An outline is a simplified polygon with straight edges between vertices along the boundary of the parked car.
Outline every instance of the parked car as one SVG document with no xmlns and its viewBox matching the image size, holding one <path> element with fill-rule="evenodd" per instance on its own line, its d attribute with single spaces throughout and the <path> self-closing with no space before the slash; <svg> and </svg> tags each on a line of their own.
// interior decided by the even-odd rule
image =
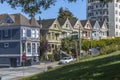
<svg viewBox="0 0 120 80">
<path fill-rule="evenodd" d="M 64 58 L 60 60 L 59 63 L 60 64 L 68 63 L 73 61 L 73 59 L 70 55 L 70 57 L 62 57 Z"/>
</svg>

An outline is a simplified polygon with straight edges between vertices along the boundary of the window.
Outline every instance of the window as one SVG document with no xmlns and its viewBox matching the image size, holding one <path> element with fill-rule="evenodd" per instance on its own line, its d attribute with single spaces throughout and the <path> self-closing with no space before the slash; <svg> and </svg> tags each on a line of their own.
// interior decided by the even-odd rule
<svg viewBox="0 0 120 80">
<path fill-rule="evenodd" d="M 21 31 L 23 31 L 23 37 L 27 36 L 26 35 L 26 29 L 25 28 Z"/>
<path fill-rule="evenodd" d="M 54 24 L 54 28 L 58 27 L 57 26 L 57 24 Z"/>
<path fill-rule="evenodd" d="M 35 38 L 35 29 L 32 29 L 32 38 Z"/>
<path fill-rule="evenodd" d="M 116 2 L 115 7 L 117 7 L 118 6 Z"/>
<path fill-rule="evenodd" d="M 51 33 L 48 33 L 48 39 L 51 39 Z"/>
<path fill-rule="evenodd" d="M 22 43 L 22 52 L 25 53 L 26 51 L 26 47 L 25 43 Z"/>
<path fill-rule="evenodd" d="M 119 11 L 114 12 L 117 14 L 118 12 Z"/>
<path fill-rule="evenodd" d="M 8 30 L 4 30 L 4 33 L 5 37 L 8 37 Z"/>
<path fill-rule="evenodd" d="M 31 30 L 29 29 L 27 29 L 27 37 L 31 37 Z"/>
<path fill-rule="evenodd" d="M 9 43 L 4 43 L 4 47 L 6 48 L 9 47 Z"/>
<path fill-rule="evenodd" d="M 118 32 L 116 32 L 116 36 L 118 36 Z"/>
<path fill-rule="evenodd" d="M 96 8 L 98 8 L 98 5 L 96 5 Z"/>
<path fill-rule="evenodd" d="M 27 52 L 30 53 L 31 53 L 31 44 L 29 43 L 27 43 Z"/>
<path fill-rule="evenodd" d="M 36 29 L 36 38 L 39 38 L 39 29 Z M 41 34 L 40 33 L 40 35 L 41 35 Z"/>
<path fill-rule="evenodd" d="M 32 43 L 32 52 L 35 53 L 36 51 L 36 44 L 34 43 Z"/>
<path fill-rule="evenodd" d="M 54 44 L 52 44 L 52 48 L 54 48 Z"/>
<path fill-rule="evenodd" d="M 70 27 L 68 26 L 70 25 L 66 24 L 66 28 Z"/>
</svg>

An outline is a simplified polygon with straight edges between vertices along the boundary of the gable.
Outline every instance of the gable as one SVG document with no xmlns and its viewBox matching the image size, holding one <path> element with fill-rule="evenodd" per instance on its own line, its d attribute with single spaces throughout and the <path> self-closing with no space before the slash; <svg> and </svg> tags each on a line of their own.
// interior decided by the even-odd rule
<svg viewBox="0 0 120 80">
<path fill-rule="evenodd" d="M 14 22 L 10 16 L 6 16 L 5 21 L 4 19 L 4 23 L 13 23 Z"/>
<path fill-rule="evenodd" d="M 72 26 L 69 20 L 67 19 L 62 27 L 62 29 L 69 30 L 73 30 Z"/>
<path fill-rule="evenodd" d="M 92 29 L 92 27 L 89 21 L 87 21 L 84 27 L 86 29 Z"/>
<path fill-rule="evenodd" d="M 74 29 L 79 29 L 80 26 L 81 30 L 83 28 L 82 25 L 78 19 L 74 26 Z"/>
<path fill-rule="evenodd" d="M 93 29 L 98 29 L 96 30 L 100 29 L 100 25 L 99 25 L 98 21 L 96 21 L 94 27 L 93 25 Z"/>
<path fill-rule="evenodd" d="M 49 29 L 61 31 L 61 28 L 59 23 L 56 19 L 52 24 Z"/>
<path fill-rule="evenodd" d="M 107 26 L 104 22 L 101 28 L 102 29 L 107 30 Z"/>
</svg>

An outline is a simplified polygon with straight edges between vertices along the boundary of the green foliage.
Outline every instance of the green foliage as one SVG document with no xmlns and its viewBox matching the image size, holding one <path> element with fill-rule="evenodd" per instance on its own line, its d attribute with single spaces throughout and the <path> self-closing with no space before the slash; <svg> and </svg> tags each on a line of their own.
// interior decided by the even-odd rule
<svg viewBox="0 0 120 80">
<path fill-rule="evenodd" d="M 61 47 L 63 51 L 67 51 L 68 54 L 72 49 L 74 49 L 75 48 L 75 44 L 73 40 L 72 41 L 71 37 L 67 37 L 67 38 L 62 39 L 61 43 Z"/>
<path fill-rule="evenodd" d="M 23 12 L 27 13 L 31 16 L 33 16 L 37 13 L 40 13 L 41 12 L 41 8 L 46 9 L 50 7 L 50 5 L 52 5 L 57 1 L 55 0 L 0 0 L 1 3 L 6 2 L 11 5 L 12 8 L 21 7 Z"/>
<path fill-rule="evenodd" d="M 75 18 L 72 13 L 73 12 L 71 12 L 67 9 L 63 9 L 62 6 L 59 10 L 58 20 L 59 19 L 67 19 L 68 18 L 70 20 Z"/>
<path fill-rule="evenodd" d="M 113 52 L 118 51 L 120 48 L 119 49 L 120 46 L 119 46 L 115 44 L 111 44 L 111 45 L 103 47 L 102 49 L 101 47 L 100 54 L 109 54 Z"/>
<path fill-rule="evenodd" d="M 91 58 L 82 60 L 79 61 L 81 62 L 75 62 L 71 64 L 65 65 L 55 69 L 50 70 L 46 72 L 40 73 L 36 75 L 20 79 L 21 80 L 120 80 L 120 52 L 114 52 L 116 53 L 109 54 Z"/>
<path fill-rule="evenodd" d="M 48 54 L 48 58 L 51 62 L 54 61 L 55 61 L 54 54 Z"/>
<path fill-rule="evenodd" d="M 83 40 L 82 43 L 82 49 L 86 51 L 88 51 L 90 48 L 90 41 L 88 40 Z"/>
<path fill-rule="evenodd" d="M 89 50 L 91 47 L 91 42 L 92 44 L 92 48 L 96 48 L 99 49 L 101 54 L 107 54 L 115 51 L 120 50 L 120 37 L 118 37 L 113 39 L 109 39 L 95 40 L 91 40 L 93 41 L 87 40 L 82 40 L 82 50 L 89 51 Z M 73 40 L 69 37 L 70 38 L 64 38 L 62 41 L 62 48 L 64 51 L 68 51 L 68 52 L 72 50 L 73 48 L 75 51 L 76 46 L 75 48 L 75 41 L 78 42 L 78 40 Z M 79 44 L 77 44 L 77 48 L 79 48 Z"/>
<path fill-rule="evenodd" d="M 50 8 L 51 5 L 55 5 L 55 4 L 57 0 L 0 0 L 0 4 L 1 3 L 7 2 L 10 6 L 11 5 L 12 8 L 21 7 L 23 12 L 27 13 L 31 16 L 35 16 L 33 15 L 37 14 L 41 13 L 41 9 L 47 10 L 46 9 Z M 77 0 L 68 0 L 68 2 L 75 2 L 79 0 Z M 105 2 L 111 1 L 113 0 L 99 0 Z"/>
</svg>

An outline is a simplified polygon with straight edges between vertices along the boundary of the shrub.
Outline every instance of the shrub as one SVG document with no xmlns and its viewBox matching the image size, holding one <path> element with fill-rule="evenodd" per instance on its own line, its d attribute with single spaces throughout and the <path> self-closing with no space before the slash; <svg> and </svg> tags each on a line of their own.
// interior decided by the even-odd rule
<svg viewBox="0 0 120 80">
<path fill-rule="evenodd" d="M 100 54 L 108 54 L 116 51 L 119 50 L 119 46 L 114 44 L 111 45 L 107 46 L 106 46 L 102 48 L 101 47 Z"/>
<path fill-rule="evenodd" d="M 55 61 L 54 54 L 48 54 L 48 58 L 51 62 L 54 61 Z"/>
</svg>

